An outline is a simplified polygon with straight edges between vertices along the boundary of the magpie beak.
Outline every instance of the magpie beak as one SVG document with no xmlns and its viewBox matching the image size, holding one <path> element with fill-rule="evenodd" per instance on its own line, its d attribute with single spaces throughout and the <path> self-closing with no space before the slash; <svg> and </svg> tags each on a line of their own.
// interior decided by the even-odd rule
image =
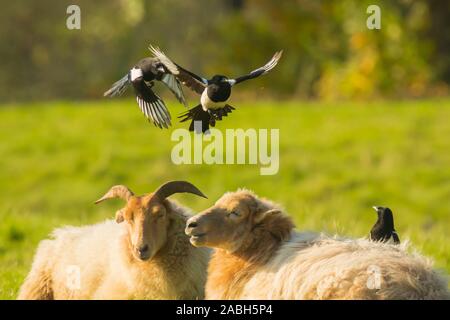
<svg viewBox="0 0 450 320">
<path fill-rule="evenodd" d="M 236 82 L 236 80 L 234 79 L 226 79 L 225 82 L 228 82 L 232 87 Z"/>
<path fill-rule="evenodd" d="M 378 208 L 380 207 L 376 206 L 371 207 L 376 211 L 378 211 Z"/>
</svg>

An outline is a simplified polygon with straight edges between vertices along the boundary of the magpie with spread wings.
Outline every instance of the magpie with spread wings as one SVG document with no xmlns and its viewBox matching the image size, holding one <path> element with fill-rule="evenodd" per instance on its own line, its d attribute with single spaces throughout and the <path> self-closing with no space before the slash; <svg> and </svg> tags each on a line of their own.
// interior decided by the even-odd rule
<svg viewBox="0 0 450 320">
<path fill-rule="evenodd" d="M 157 57 L 147 57 L 142 59 L 122 78 L 112 85 L 110 89 L 104 93 L 104 96 L 111 97 L 120 96 L 131 84 L 134 88 L 137 102 L 141 110 L 149 121 L 153 121 L 154 125 L 160 128 L 168 128 L 171 124 L 171 116 L 164 102 L 152 89 L 155 80 L 164 83 L 172 92 L 180 103 L 187 105 L 180 82 L 164 65 Z"/>
<path fill-rule="evenodd" d="M 215 123 L 236 109 L 227 103 L 231 95 L 231 90 L 233 86 L 247 80 L 256 78 L 267 73 L 275 67 L 282 55 L 282 51 L 278 51 L 273 55 L 272 59 L 263 66 L 254 70 L 248 74 L 234 79 L 221 75 L 215 75 L 209 80 L 193 73 L 183 68 L 169 59 L 166 55 L 157 48 L 150 47 L 150 50 L 179 81 L 201 96 L 200 100 L 200 104 L 179 116 L 181 122 L 191 120 L 189 130 L 198 133 L 203 133 L 209 130 L 210 126 L 214 127 Z"/>
</svg>

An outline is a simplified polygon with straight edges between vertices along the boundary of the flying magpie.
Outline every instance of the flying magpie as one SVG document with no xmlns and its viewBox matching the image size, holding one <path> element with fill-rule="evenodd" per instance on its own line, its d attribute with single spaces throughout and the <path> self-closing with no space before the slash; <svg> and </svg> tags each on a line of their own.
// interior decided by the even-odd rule
<svg viewBox="0 0 450 320">
<path fill-rule="evenodd" d="M 391 236 L 395 244 L 399 244 L 400 240 L 397 233 L 394 228 L 393 213 L 388 207 L 374 206 L 373 209 L 377 210 L 378 218 L 375 224 L 372 228 L 370 232 L 370 239 L 374 241 L 380 241 L 385 242 L 389 241 Z"/>
<path fill-rule="evenodd" d="M 201 121 L 201 132 L 207 131 L 210 126 L 215 126 L 216 121 L 220 120 L 236 109 L 227 103 L 231 95 L 231 90 L 233 86 L 241 82 L 258 77 L 265 74 L 275 67 L 282 55 L 282 51 L 276 52 L 270 61 L 263 66 L 254 70 L 248 74 L 234 79 L 231 79 L 223 75 L 215 75 L 209 80 L 193 73 L 183 68 L 169 59 L 168 57 L 157 48 L 150 47 L 151 51 L 178 80 L 195 92 L 201 95 L 200 104 L 179 116 L 181 122 L 192 120 L 188 130 L 200 133 L 199 128 L 194 127 L 194 122 Z"/>
<path fill-rule="evenodd" d="M 113 97 L 121 95 L 126 89 L 131 84 L 134 88 L 137 102 L 141 110 L 149 121 L 151 120 L 155 126 L 168 128 L 171 124 L 171 116 L 164 102 L 158 95 L 153 92 L 152 88 L 155 80 L 160 81 L 166 85 L 173 93 L 179 102 L 183 103 L 187 108 L 187 104 L 181 86 L 180 82 L 164 65 L 157 57 L 147 57 L 142 59 L 122 78 L 113 84 L 111 88 L 103 94 L 104 96 Z"/>
</svg>

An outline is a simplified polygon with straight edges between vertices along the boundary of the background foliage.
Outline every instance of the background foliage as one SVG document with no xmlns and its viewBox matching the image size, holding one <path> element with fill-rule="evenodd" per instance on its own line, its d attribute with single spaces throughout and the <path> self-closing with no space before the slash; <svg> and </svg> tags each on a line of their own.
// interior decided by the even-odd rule
<svg viewBox="0 0 450 320">
<path fill-rule="evenodd" d="M 164 0 L 157 1 L 129 0 L 90 1 L 86 0 L 16 0 L 4 5 L 0 13 L 0 59 L 2 63 L 0 77 L 0 101 L 12 101 L 34 99 L 99 98 L 107 86 L 119 77 L 140 58 L 148 54 L 147 47 L 150 43 L 158 45 L 177 62 L 205 75 L 216 73 L 239 75 L 249 71 L 267 61 L 276 49 L 285 49 L 285 55 L 276 73 L 256 83 L 249 83 L 239 92 L 250 96 L 271 95 L 290 97 L 338 99 L 388 97 L 413 97 L 447 95 L 450 81 L 450 2 L 437 0 L 386 0 L 382 1 L 354 0 L 291 0 L 285 1 L 263 0 L 200 0 L 192 1 Z M 81 30 L 67 30 L 65 22 L 67 17 L 66 9 L 69 4 L 77 4 L 81 7 L 82 21 Z M 366 29 L 367 9 L 368 4 L 379 4 L 382 14 L 382 29 L 375 31 Z"/>
</svg>

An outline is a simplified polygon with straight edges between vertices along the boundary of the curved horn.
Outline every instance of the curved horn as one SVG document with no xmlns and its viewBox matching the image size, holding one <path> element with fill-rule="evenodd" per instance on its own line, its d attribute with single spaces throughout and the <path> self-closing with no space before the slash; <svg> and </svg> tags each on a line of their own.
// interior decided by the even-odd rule
<svg viewBox="0 0 450 320">
<path fill-rule="evenodd" d="M 161 201 L 175 193 L 189 193 L 197 195 L 201 197 L 207 198 L 199 189 L 192 184 L 186 181 L 171 181 L 162 185 L 155 191 L 154 195 Z"/>
<path fill-rule="evenodd" d="M 117 185 L 112 187 L 111 187 L 109 191 L 102 197 L 95 202 L 95 204 L 97 204 L 103 201 L 114 198 L 120 198 L 125 200 L 127 201 L 135 194 L 129 189 L 123 185 Z"/>
</svg>

